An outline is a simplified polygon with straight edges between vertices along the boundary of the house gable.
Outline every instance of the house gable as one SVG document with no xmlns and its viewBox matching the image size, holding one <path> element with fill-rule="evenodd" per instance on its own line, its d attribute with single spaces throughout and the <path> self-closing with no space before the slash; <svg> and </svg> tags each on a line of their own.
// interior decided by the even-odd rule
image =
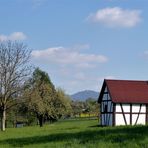
<svg viewBox="0 0 148 148">
<path fill-rule="evenodd" d="M 100 103 L 104 97 L 102 96 L 105 94 L 109 94 L 110 100 L 112 100 L 111 97 L 108 87 L 105 80 L 104 80 L 102 88 L 100 92 L 99 98 L 98 99 L 98 103 Z"/>
<path fill-rule="evenodd" d="M 102 92 L 102 96 L 100 104 L 101 119 L 101 125 L 108 125 L 112 126 L 113 124 L 113 104 L 108 91 L 107 86 L 103 85 L 105 86 Z"/>
</svg>

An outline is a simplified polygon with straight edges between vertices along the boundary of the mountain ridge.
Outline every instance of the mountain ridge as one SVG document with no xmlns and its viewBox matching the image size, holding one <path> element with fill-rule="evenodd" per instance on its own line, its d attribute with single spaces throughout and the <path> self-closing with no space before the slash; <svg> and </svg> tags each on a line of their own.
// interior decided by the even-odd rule
<svg viewBox="0 0 148 148">
<path fill-rule="evenodd" d="M 80 91 L 69 96 L 74 100 L 85 101 L 86 99 L 91 98 L 92 98 L 97 100 L 99 96 L 99 92 L 98 92 L 91 90 L 82 90 L 84 91 Z"/>
</svg>

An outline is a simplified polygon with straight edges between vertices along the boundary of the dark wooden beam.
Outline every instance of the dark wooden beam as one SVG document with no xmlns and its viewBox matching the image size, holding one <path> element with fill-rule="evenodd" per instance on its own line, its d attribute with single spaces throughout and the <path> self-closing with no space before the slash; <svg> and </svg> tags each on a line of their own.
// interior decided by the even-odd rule
<svg viewBox="0 0 148 148">
<path fill-rule="evenodd" d="M 110 106 L 109 110 L 111 113 L 112 106 L 113 108 L 113 103 L 111 103 Z M 109 126 L 110 116 L 113 114 L 109 115 L 108 120 L 108 124 Z"/>
<path fill-rule="evenodd" d="M 135 125 L 136 125 L 139 118 L 140 113 L 142 104 L 140 104 L 139 112 L 136 120 Z"/>
<path fill-rule="evenodd" d="M 146 104 L 146 122 L 144 123 L 148 124 L 148 104 Z"/>
<path fill-rule="evenodd" d="M 102 102 L 111 102 L 113 100 L 102 100 Z"/>
<path fill-rule="evenodd" d="M 123 108 L 121 102 L 120 104 L 121 108 L 124 120 L 126 125 L 127 125 L 126 117 L 125 116 Z"/>
<path fill-rule="evenodd" d="M 131 114 L 146 114 L 146 111 L 145 113 L 143 112 L 139 113 L 135 112 Z M 103 114 L 105 113 L 106 115 L 106 113 L 110 114 L 114 112 L 100 112 Z M 115 112 L 117 114 L 123 114 L 122 112 Z M 130 116 L 130 112 L 124 112 L 124 114 L 125 114 L 129 114 Z"/>
<path fill-rule="evenodd" d="M 132 125 L 132 104 L 130 104 L 130 125 Z"/>
<path fill-rule="evenodd" d="M 116 109 L 115 111 L 116 104 L 114 103 L 113 103 L 113 113 L 112 114 L 113 118 L 112 123 L 114 127 L 115 125 L 115 113 Z"/>
</svg>

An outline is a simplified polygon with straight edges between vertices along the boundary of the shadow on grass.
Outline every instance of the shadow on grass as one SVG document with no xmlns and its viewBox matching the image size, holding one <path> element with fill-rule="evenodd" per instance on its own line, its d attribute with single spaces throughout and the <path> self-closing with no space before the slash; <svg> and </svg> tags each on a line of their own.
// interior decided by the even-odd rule
<svg viewBox="0 0 148 148">
<path fill-rule="evenodd" d="M 54 142 L 60 142 L 65 141 L 63 142 L 73 143 L 73 141 L 77 141 L 78 144 L 94 143 L 104 142 L 119 143 L 125 142 L 129 142 L 133 141 L 139 143 L 143 141 L 148 135 L 148 127 L 146 126 L 137 126 L 135 127 L 126 127 L 108 128 L 96 128 L 96 130 L 90 130 L 74 133 L 65 133 L 51 134 L 43 136 L 39 136 L 20 138 L 13 138 L 1 141 L 0 140 L 0 144 L 8 144 L 12 147 L 18 147 L 30 145 L 34 144 L 38 144 Z"/>
<path fill-rule="evenodd" d="M 103 127 L 107 127 L 105 126 L 100 125 L 96 124 L 98 125 L 89 126 L 90 128 Z"/>
</svg>

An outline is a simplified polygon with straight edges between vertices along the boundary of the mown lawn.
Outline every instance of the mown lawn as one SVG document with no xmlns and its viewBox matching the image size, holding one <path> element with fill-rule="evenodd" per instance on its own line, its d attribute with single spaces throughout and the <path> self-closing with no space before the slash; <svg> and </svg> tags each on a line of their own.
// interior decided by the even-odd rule
<svg viewBox="0 0 148 148">
<path fill-rule="evenodd" d="M 4 148 L 11 147 L 29 147 L 31 148 L 46 147 L 53 148 L 51 147 L 60 148 L 71 148 L 69 147 L 76 148 L 108 148 L 113 147 L 140 148 L 142 147 L 147 148 L 148 146 L 148 126 L 138 126 L 130 127 L 132 126 L 124 127 L 99 127 L 97 126 L 98 122 L 97 120 L 76 120 L 72 121 L 63 121 L 48 125 L 45 126 L 41 128 L 36 126 L 32 127 L 14 128 L 9 128 L 4 132 L 0 132 L 0 147 Z"/>
</svg>

